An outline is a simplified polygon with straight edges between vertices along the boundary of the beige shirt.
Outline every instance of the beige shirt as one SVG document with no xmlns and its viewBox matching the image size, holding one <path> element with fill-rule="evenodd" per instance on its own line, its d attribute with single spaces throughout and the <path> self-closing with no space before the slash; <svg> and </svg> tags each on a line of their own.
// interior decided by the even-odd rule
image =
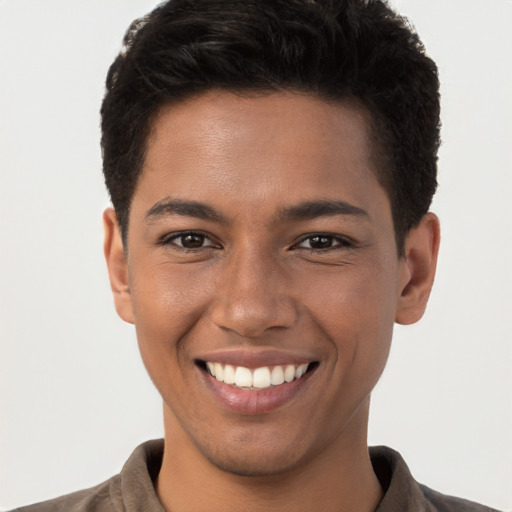
<svg viewBox="0 0 512 512">
<path fill-rule="evenodd" d="M 17 509 L 12 512 L 165 512 L 156 494 L 153 483 L 157 476 L 161 465 L 164 444 L 163 440 L 153 440 L 138 446 L 123 467 L 121 473 L 95 487 L 70 494 L 48 501 Z M 375 512 L 497 512 L 497 510 L 468 501 L 440 494 L 416 482 L 413 478 L 405 462 L 398 453 L 388 447 L 374 447 L 369 449 L 373 466 L 385 493 Z"/>
</svg>

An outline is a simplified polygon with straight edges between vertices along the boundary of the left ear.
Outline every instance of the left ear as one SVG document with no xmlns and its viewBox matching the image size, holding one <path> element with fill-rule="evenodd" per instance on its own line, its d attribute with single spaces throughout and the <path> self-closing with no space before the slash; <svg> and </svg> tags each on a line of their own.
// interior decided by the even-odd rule
<svg viewBox="0 0 512 512">
<path fill-rule="evenodd" d="M 435 214 L 428 212 L 421 220 L 419 224 L 410 230 L 405 241 L 405 252 L 402 263 L 405 267 L 407 277 L 402 287 L 401 293 L 398 299 L 395 321 L 400 324 L 411 324 L 416 322 L 423 316 L 434 280 L 440 240 L 440 227 L 439 220 Z"/>
<path fill-rule="evenodd" d="M 103 214 L 104 232 L 104 252 L 108 270 L 109 277 L 114 298 L 114 303 L 118 314 L 124 321 L 134 324 L 134 319 L 127 261 L 123 245 L 121 230 L 118 224 L 116 213 L 112 208 L 107 208 Z"/>
</svg>

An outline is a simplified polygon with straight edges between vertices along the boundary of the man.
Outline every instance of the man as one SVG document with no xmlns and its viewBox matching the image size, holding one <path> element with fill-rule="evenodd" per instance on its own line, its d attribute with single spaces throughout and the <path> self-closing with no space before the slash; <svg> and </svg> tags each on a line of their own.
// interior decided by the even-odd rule
<svg viewBox="0 0 512 512">
<path fill-rule="evenodd" d="M 439 110 L 437 70 L 410 29 L 380 1 L 197 1 L 173 0 L 132 25 L 125 38 L 125 48 L 110 69 L 102 112 L 104 172 L 114 208 L 105 211 L 105 253 L 117 311 L 123 320 L 135 324 L 143 361 L 164 402 L 165 442 L 150 443 L 137 448 L 120 475 L 98 486 L 26 510 L 333 510 L 491 510 L 466 501 L 443 496 L 414 482 L 399 454 L 383 447 L 368 451 L 366 436 L 370 394 L 385 367 L 394 322 L 410 324 L 422 317 L 434 278 L 439 240 L 439 221 L 428 210 L 436 185 L 436 155 L 439 142 Z"/>
</svg>

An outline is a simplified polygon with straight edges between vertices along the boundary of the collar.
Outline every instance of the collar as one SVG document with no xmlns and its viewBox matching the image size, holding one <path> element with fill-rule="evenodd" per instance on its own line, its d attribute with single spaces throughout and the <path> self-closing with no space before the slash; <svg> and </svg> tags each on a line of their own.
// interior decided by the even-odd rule
<svg viewBox="0 0 512 512">
<path fill-rule="evenodd" d="M 426 487 L 415 481 L 404 460 L 399 453 L 385 446 L 378 446 L 369 448 L 370 457 L 374 470 L 384 491 L 384 496 L 374 512 L 435 512 L 441 510 L 456 510 L 462 512 L 492 512 L 494 509 L 456 498 L 445 496 Z M 115 512 L 139 512 L 143 510 L 149 512 L 165 512 L 156 494 L 153 483 L 158 475 L 162 462 L 164 446 L 164 439 L 159 439 L 146 442 L 137 447 L 125 464 L 118 478 L 112 481 L 110 487 L 110 497 L 111 503 L 116 505 Z"/>
</svg>

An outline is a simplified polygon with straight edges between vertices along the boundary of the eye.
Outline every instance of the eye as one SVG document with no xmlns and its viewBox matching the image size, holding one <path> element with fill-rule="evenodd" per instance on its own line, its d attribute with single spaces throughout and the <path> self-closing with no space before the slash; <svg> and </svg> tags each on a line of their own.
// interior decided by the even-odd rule
<svg viewBox="0 0 512 512">
<path fill-rule="evenodd" d="M 304 248 L 312 250 L 323 250 L 330 249 L 338 247 L 353 247 L 351 241 L 344 237 L 326 234 L 315 234 L 307 237 L 297 244 L 296 247 Z"/>
<path fill-rule="evenodd" d="M 177 234 L 174 234 L 164 237 L 161 242 L 162 245 L 167 245 L 171 244 L 184 249 L 199 249 L 209 247 L 218 247 L 218 244 L 215 244 L 211 238 L 200 232 L 182 232 Z"/>
</svg>

